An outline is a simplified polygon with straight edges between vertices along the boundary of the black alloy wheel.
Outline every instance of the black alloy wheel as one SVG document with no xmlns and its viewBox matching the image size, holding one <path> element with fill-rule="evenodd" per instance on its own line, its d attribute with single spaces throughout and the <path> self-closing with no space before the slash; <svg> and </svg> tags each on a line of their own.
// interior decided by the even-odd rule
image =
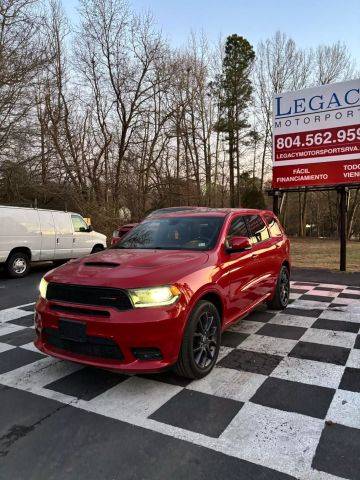
<svg viewBox="0 0 360 480">
<path fill-rule="evenodd" d="M 282 305 L 286 307 L 288 304 L 289 300 L 290 288 L 290 284 L 288 272 L 286 268 L 282 268 L 280 275 L 280 298 Z"/>
<path fill-rule="evenodd" d="M 188 324 L 185 331 L 177 363 L 175 366 L 176 373 L 184 377 L 192 379 L 201 378 L 207 375 L 215 365 L 219 351 L 221 339 L 221 321 L 219 312 L 215 305 L 209 301 L 201 300 L 195 306 L 190 316 Z"/>
<path fill-rule="evenodd" d="M 278 278 L 275 291 L 274 296 L 268 303 L 269 308 L 276 310 L 283 310 L 288 306 L 290 294 L 290 276 L 288 268 L 284 264 L 281 268 Z"/>
<path fill-rule="evenodd" d="M 217 345 L 217 333 L 218 327 L 213 312 L 206 310 L 199 316 L 195 331 L 193 335 L 193 357 L 196 364 L 200 368 L 207 368 L 212 363 L 216 353 Z"/>
</svg>

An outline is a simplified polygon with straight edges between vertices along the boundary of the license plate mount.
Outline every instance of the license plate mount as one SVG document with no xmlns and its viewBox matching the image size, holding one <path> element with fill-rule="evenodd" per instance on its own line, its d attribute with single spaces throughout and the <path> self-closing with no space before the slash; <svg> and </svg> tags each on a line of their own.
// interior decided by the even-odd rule
<svg viewBox="0 0 360 480">
<path fill-rule="evenodd" d="M 62 339 L 69 340 L 76 342 L 80 342 L 82 343 L 86 342 L 86 322 L 77 321 L 73 320 L 65 319 L 59 319 L 59 334 Z"/>
</svg>

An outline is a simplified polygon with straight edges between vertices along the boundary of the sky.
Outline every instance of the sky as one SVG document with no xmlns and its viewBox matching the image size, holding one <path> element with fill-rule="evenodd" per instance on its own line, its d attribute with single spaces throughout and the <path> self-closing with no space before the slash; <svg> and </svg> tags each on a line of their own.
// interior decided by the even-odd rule
<svg viewBox="0 0 360 480">
<path fill-rule="evenodd" d="M 148 10 L 152 12 L 160 29 L 173 46 L 178 47 L 184 45 L 191 31 L 204 32 L 211 41 L 216 42 L 220 36 L 225 37 L 230 34 L 235 33 L 246 37 L 255 47 L 260 40 L 270 37 L 278 30 L 288 34 L 302 47 L 314 47 L 320 44 L 328 44 L 339 40 L 347 44 L 359 67 L 360 65 L 360 0 L 179 0 L 128 0 L 132 8 L 137 12 Z M 78 0 L 63 0 L 63 5 L 70 18 L 76 24 Z"/>
</svg>

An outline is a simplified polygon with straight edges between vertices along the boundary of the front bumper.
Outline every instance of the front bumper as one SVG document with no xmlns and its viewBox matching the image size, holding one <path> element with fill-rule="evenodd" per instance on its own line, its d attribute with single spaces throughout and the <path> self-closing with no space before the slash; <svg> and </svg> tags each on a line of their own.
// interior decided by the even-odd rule
<svg viewBox="0 0 360 480">
<path fill-rule="evenodd" d="M 40 298 L 36 304 L 35 323 L 37 338 L 34 344 L 41 351 L 49 355 L 63 359 L 103 368 L 131 373 L 157 372 L 172 366 L 177 360 L 182 339 L 186 318 L 186 306 L 180 302 L 167 307 L 141 308 L 124 311 L 119 311 L 113 308 L 106 308 L 108 316 L 104 317 L 104 308 L 50 301 Z M 53 338 L 59 338 L 59 319 L 86 322 L 86 337 L 100 344 L 113 343 L 121 353 L 120 358 L 103 358 L 96 347 L 96 355 L 85 353 L 81 344 L 71 343 L 74 348 L 63 348 L 65 344 L 61 344 Z M 144 360 L 137 358 L 134 354 L 134 349 L 158 349 L 161 353 L 161 358 Z M 84 313 L 73 313 L 77 310 L 91 310 L 91 316 Z"/>
</svg>

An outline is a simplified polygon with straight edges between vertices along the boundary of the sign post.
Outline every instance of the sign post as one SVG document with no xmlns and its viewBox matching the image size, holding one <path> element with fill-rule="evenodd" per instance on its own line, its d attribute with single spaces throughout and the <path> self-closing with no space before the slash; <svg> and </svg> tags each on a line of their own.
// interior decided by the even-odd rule
<svg viewBox="0 0 360 480">
<path fill-rule="evenodd" d="M 360 79 L 316 87 L 293 92 L 288 92 L 276 95 L 274 99 L 273 130 L 273 175 L 271 195 L 274 195 L 274 211 L 279 209 L 279 195 L 287 191 L 338 190 L 339 197 L 340 270 L 346 270 L 346 224 L 348 188 L 360 188 Z"/>
<path fill-rule="evenodd" d="M 347 204 L 348 192 L 346 187 L 340 187 L 339 192 L 340 197 L 339 208 L 339 225 L 340 247 L 340 271 L 346 271 L 346 252 L 347 230 Z"/>
</svg>

